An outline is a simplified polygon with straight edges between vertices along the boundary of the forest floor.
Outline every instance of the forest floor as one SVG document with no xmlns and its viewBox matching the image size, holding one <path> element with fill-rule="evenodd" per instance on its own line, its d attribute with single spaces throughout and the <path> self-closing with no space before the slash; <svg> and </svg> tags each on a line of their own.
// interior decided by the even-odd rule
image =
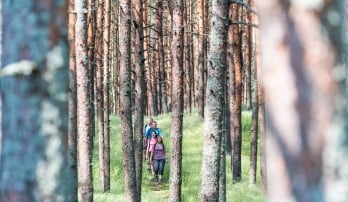
<svg viewBox="0 0 348 202">
<path fill-rule="evenodd" d="M 182 202 L 193 202 L 200 201 L 202 157 L 203 135 L 203 131 L 204 121 L 198 117 L 196 111 L 184 114 L 183 133 L 182 187 Z M 99 202 L 120 202 L 125 201 L 122 154 L 121 143 L 120 120 L 118 116 L 111 116 L 110 131 L 111 135 L 110 139 L 111 161 L 111 189 L 108 193 L 103 193 L 99 182 L 98 163 L 98 142 L 96 138 L 95 142 L 93 157 L 94 201 Z M 242 177 L 241 181 L 233 184 L 232 179 L 230 161 L 230 155 L 226 155 L 226 173 L 227 177 L 226 184 L 226 200 L 236 202 L 264 202 L 267 200 L 261 190 L 260 183 L 260 178 L 258 174 L 257 181 L 255 185 L 250 186 L 248 182 L 249 178 L 249 162 L 250 138 L 251 112 L 243 112 L 242 117 L 243 126 L 242 149 Z M 147 165 L 143 165 L 142 199 L 143 202 L 153 202 L 151 201 L 161 202 L 168 201 L 169 191 L 169 170 L 170 162 L 166 161 L 163 179 L 163 183 L 151 182 L 151 174 L 147 169 Z M 164 142 L 166 147 L 168 160 L 170 156 L 170 146 L 169 142 L 170 138 L 171 118 L 171 114 L 165 114 L 154 117 L 162 131 L 164 135 Z"/>
</svg>

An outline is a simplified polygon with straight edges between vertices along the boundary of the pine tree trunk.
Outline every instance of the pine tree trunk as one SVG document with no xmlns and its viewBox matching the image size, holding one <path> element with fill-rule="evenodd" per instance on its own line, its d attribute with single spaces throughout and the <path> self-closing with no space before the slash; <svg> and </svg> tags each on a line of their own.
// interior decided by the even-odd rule
<svg viewBox="0 0 348 202">
<path fill-rule="evenodd" d="M 109 104 L 110 106 L 109 95 L 110 69 L 110 60 L 109 58 L 110 54 L 109 50 L 110 44 L 110 20 L 111 14 L 110 12 L 111 0 L 105 0 L 104 5 L 104 23 L 103 30 L 104 28 L 103 35 L 103 74 L 103 94 L 104 92 L 103 101 L 103 105 L 104 109 L 103 111 L 104 139 L 103 162 L 103 166 L 104 170 L 103 173 L 104 183 L 102 184 L 104 192 L 110 190 L 110 134 L 109 121 L 110 123 L 109 117 L 110 111 Z"/>
<path fill-rule="evenodd" d="M 134 8 L 133 13 L 134 19 L 133 23 L 135 31 L 135 36 L 134 40 L 135 46 L 135 56 L 134 54 L 135 62 L 135 93 L 136 91 L 135 100 L 135 110 L 134 133 L 135 140 L 134 138 L 135 153 L 136 173 L 137 192 L 140 199 L 141 197 L 142 171 L 143 153 L 143 128 L 145 108 L 144 103 L 145 105 L 145 68 L 144 45 L 144 39 L 143 18 L 142 14 L 143 6 L 143 0 L 133 0 Z"/>
<path fill-rule="evenodd" d="M 232 145 L 231 160 L 231 165 L 233 177 L 234 181 L 241 181 L 241 146 L 242 142 L 241 123 L 241 112 L 242 90 L 242 76 L 241 57 L 240 59 L 241 51 L 241 42 L 239 26 L 238 24 L 230 26 L 232 32 L 233 66 L 229 66 L 230 72 L 233 67 L 234 77 L 230 77 L 231 80 L 234 80 L 233 84 L 234 84 L 232 92 L 230 90 L 231 96 L 231 102 L 230 106 L 232 106 L 231 111 L 231 133 L 232 131 L 231 140 Z M 238 21 L 239 17 L 239 5 L 235 4 L 230 4 L 230 18 L 234 20 L 234 21 Z"/>
<path fill-rule="evenodd" d="M 204 1 L 202 0 L 197 0 L 196 3 L 196 20 L 195 20 L 197 24 L 195 29 L 194 44 L 194 53 L 195 81 L 195 85 L 196 91 L 195 98 L 199 116 L 204 119 L 204 110 L 205 100 L 204 102 L 205 97 L 204 92 L 205 92 L 204 85 L 204 42 L 204 8 Z"/>
<path fill-rule="evenodd" d="M 258 90 L 257 69 L 256 64 L 254 38 L 253 32 L 251 29 L 251 33 L 252 35 L 250 38 L 252 39 L 251 48 L 251 69 L 252 95 L 251 99 L 252 101 L 252 121 L 250 135 L 250 163 L 249 180 L 249 184 L 255 184 L 256 182 L 257 164 L 258 142 L 258 126 L 259 128 L 258 121 L 259 108 L 258 95 Z"/>
<path fill-rule="evenodd" d="M 98 143 L 99 169 L 99 173 L 100 185 L 104 191 L 105 180 L 104 175 L 105 170 L 104 163 L 104 132 L 104 90 L 103 92 L 104 74 L 103 47 L 104 40 L 103 37 L 103 33 L 104 11 L 104 0 L 98 0 L 97 14 L 95 46 L 95 52 L 96 74 L 96 97 L 96 109 L 97 123 Z"/>
<path fill-rule="evenodd" d="M 77 100 L 76 87 L 77 89 L 76 82 L 76 63 L 75 40 L 75 30 L 76 16 L 74 12 L 72 12 L 75 8 L 75 0 L 69 0 L 69 4 L 68 8 L 69 12 L 68 19 L 68 29 L 69 51 L 69 71 L 70 69 L 69 78 L 69 89 L 68 93 L 69 97 L 69 120 L 68 143 L 68 148 L 69 168 L 72 173 L 72 185 L 71 190 L 67 199 L 72 202 L 78 201 L 78 185 L 77 180 L 78 182 L 77 161 Z"/>
<path fill-rule="evenodd" d="M 219 187 L 221 168 L 220 169 L 221 161 L 221 155 L 226 155 L 221 153 L 221 146 L 223 138 L 225 134 L 223 131 L 224 126 L 223 121 L 225 117 L 224 105 L 225 101 L 224 95 L 225 78 L 227 63 L 226 59 L 227 47 L 225 42 L 227 38 L 227 32 L 228 28 L 223 19 L 227 19 L 229 9 L 227 0 L 223 1 L 212 1 L 212 12 L 217 15 L 212 15 L 210 24 L 211 32 L 209 36 L 210 43 L 207 87 L 206 94 L 205 119 L 204 128 L 203 151 L 202 180 L 201 201 L 210 201 L 208 202 L 217 201 L 223 201 L 223 198 L 220 200 L 220 191 Z"/>
<path fill-rule="evenodd" d="M 181 200 L 182 169 L 182 141 L 183 111 L 183 89 L 182 85 L 183 81 L 183 52 L 184 46 L 183 42 L 184 40 L 183 36 L 184 32 L 183 21 L 183 0 L 175 0 L 173 3 L 173 13 L 172 17 L 173 21 L 172 56 L 172 75 L 173 73 L 172 82 L 172 119 L 170 149 L 171 147 L 170 160 L 171 165 L 170 168 L 170 174 L 169 201 L 176 202 L 180 202 Z"/>
<path fill-rule="evenodd" d="M 88 24 L 87 25 L 88 32 L 87 40 L 88 62 L 88 73 L 90 81 L 88 85 L 89 93 L 89 97 L 91 105 L 90 104 L 91 110 L 90 119 L 92 135 L 93 139 L 95 136 L 95 109 L 96 107 L 94 103 L 95 103 L 95 91 L 96 63 L 95 50 L 96 36 L 95 32 L 97 20 L 97 14 L 96 1 L 98 0 L 88 0 L 87 4 L 89 8 L 88 10 L 87 19 Z"/>
<path fill-rule="evenodd" d="M 261 49 L 263 65 L 263 81 L 265 91 L 267 128 L 269 132 L 267 139 L 267 154 L 268 190 L 269 201 L 322 201 L 326 201 L 324 192 L 323 167 L 323 158 L 327 156 L 323 152 L 326 136 L 335 137 L 327 133 L 330 127 L 335 104 L 334 102 L 336 85 L 331 71 L 338 67 L 334 47 L 338 48 L 339 44 L 333 44 L 334 40 L 329 38 L 337 26 L 328 28 L 326 23 L 321 22 L 328 16 L 326 12 L 340 14 L 335 10 L 331 10 L 329 6 L 333 1 L 323 1 L 323 7 L 314 9 L 310 5 L 296 2 L 286 2 L 278 0 L 272 0 L 266 4 L 260 3 L 260 23 Z M 341 193 L 336 189 L 335 194 Z M 327 32 L 322 32 L 326 28 Z"/>
<path fill-rule="evenodd" d="M 137 192 L 135 163 L 134 148 L 133 133 L 132 122 L 131 99 L 132 95 L 131 82 L 131 60 L 130 62 L 131 54 L 130 52 L 131 48 L 130 40 L 131 34 L 131 23 L 130 19 L 131 13 L 131 0 L 121 0 L 120 3 L 120 38 L 119 42 L 120 50 L 120 86 L 121 108 L 120 112 L 121 122 L 122 149 L 123 153 L 123 160 L 125 181 L 126 201 L 131 202 L 135 202 L 140 201 L 139 196 Z"/>
<path fill-rule="evenodd" d="M 66 16 L 67 2 L 58 0 L 53 2 L 36 1 L 41 7 L 33 7 L 34 1 L 16 2 L 6 0 L 1 3 L 2 11 L 2 21 L 7 23 L 2 24 L 2 49 L 7 51 L 2 52 L 1 59 L 2 66 L 0 73 L 1 112 L 2 116 L 1 124 L 0 181 L 0 201 L 65 201 L 69 200 L 72 183 L 68 183 L 72 178 L 72 173 L 68 165 L 67 153 L 68 147 L 67 137 L 68 129 L 68 64 L 67 21 Z M 45 20 L 41 20 L 42 16 L 46 16 Z"/>
<path fill-rule="evenodd" d="M 87 47 L 87 17 L 86 13 L 87 5 L 87 0 L 77 0 L 75 3 L 76 19 L 75 30 L 76 66 L 77 88 L 77 104 L 78 108 L 77 112 L 78 134 L 78 167 L 79 197 L 83 201 L 93 201 L 93 187 L 92 164 L 92 144 L 93 140 L 92 131 L 90 120 L 91 114 L 91 106 L 89 94 L 89 76 L 87 54 L 88 56 Z"/>
</svg>

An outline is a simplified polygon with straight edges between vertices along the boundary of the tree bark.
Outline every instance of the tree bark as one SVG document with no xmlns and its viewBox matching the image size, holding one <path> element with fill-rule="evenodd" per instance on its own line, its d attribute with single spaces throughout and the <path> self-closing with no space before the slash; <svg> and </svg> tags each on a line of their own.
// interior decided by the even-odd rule
<svg viewBox="0 0 348 202">
<path fill-rule="evenodd" d="M 130 40 L 131 42 L 131 0 L 121 0 L 120 3 L 120 38 L 119 42 L 120 50 L 120 85 L 121 109 L 120 113 L 121 121 L 122 148 L 123 154 L 123 159 L 125 182 L 126 197 L 126 201 L 132 202 L 136 201 L 140 201 L 136 186 L 136 176 L 135 163 L 134 148 L 133 133 L 132 122 L 131 99 L 132 95 L 131 82 L 131 60 L 130 62 L 131 54 L 130 52 L 131 48 Z"/>
<path fill-rule="evenodd" d="M 95 61 L 96 67 L 95 65 L 96 70 L 95 89 L 95 105 L 97 121 L 98 146 L 99 172 L 99 179 L 103 192 L 105 187 L 105 180 L 104 173 L 105 169 L 104 164 L 104 106 L 104 98 L 103 83 L 105 78 L 103 77 L 104 73 L 103 49 L 103 34 L 104 10 L 104 0 L 98 0 L 97 14 L 95 34 Z"/>
<path fill-rule="evenodd" d="M 183 0 L 175 0 L 173 3 L 173 14 L 172 16 L 173 22 L 172 55 L 172 75 L 173 73 L 172 82 L 172 119 L 170 149 L 171 147 L 170 160 L 171 165 L 170 168 L 170 174 L 169 201 L 181 202 L 182 167 L 182 141 L 183 111 L 183 85 L 182 87 L 183 79 L 183 52 L 184 46 L 183 42 L 184 40 L 183 36 L 184 32 L 183 21 Z"/>
<path fill-rule="evenodd" d="M 225 134 L 223 129 L 224 125 L 223 122 L 225 115 L 224 107 L 225 101 L 224 97 L 225 75 L 227 67 L 227 63 L 226 59 L 227 53 L 227 48 L 226 43 L 228 26 L 223 19 L 228 19 L 229 3 L 227 0 L 225 1 L 212 1 L 212 15 L 210 24 L 211 32 L 209 36 L 210 43 L 207 87 L 206 94 L 205 120 L 204 127 L 203 151 L 202 180 L 201 201 L 219 201 L 219 180 L 221 155 L 226 155 L 221 153 L 221 144 L 225 144 L 225 142 L 221 142 L 222 138 Z"/>
<path fill-rule="evenodd" d="M 258 121 L 259 115 L 258 117 L 259 112 L 258 91 L 257 69 L 256 64 L 256 60 L 255 53 L 256 55 L 255 42 L 255 37 L 254 33 L 253 28 L 251 28 L 250 33 L 250 37 L 249 37 L 251 41 L 250 53 L 251 69 L 252 95 L 251 99 L 252 103 L 251 108 L 252 106 L 252 121 L 250 135 L 250 163 L 249 180 L 249 184 L 255 184 L 256 182 L 257 164 L 258 142 L 258 127 L 259 129 Z"/>
<path fill-rule="evenodd" d="M 135 52 L 135 88 L 135 111 L 134 132 L 135 156 L 136 170 L 136 174 L 137 192 L 140 199 L 141 197 L 142 171 L 143 153 L 143 128 L 145 108 L 145 68 L 144 45 L 144 39 L 143 18 L 142 14 L 143 10 L 143 0 L 133 0 L 134 5 L 133 14 L 134 18 L 133 23 L 135 31 L 135 37 L 134 41 L 135 47 L 134 46 Z"/>
<path fill-rule="evenodd" d="M 204 11 L 204 1 L 202 0 L 197 0 L 196 3 L 196 10 L 195 21 L 196 23 L 194 33 L 195 31 L 194 39 L 193 37 L 194 48 L 194 52 L 195 84 L 195 98 L 196 106 L 198 110 L 198 113 L 201 118 L 204 118 L 205 93 L 204 84 L 204 47 Z"/>
<path fill-rule="evenodd" d="M 74 12 L 75 6 L 75 0 L 69 0 L 68 10 L 69 15 L 68 16 L 68 29 L 69 51 L 69 89 L 68 93 L 69 99 L 69 119 L 68 142 L 68 148 L 69 168 L 72 173 L 72 185 L 71 190 L 68 197 L 69 201 L 73 202 L 78 201 L 78 185 L 77 180 L 78 182 L 77 161 L 77 100 L 76 87 L 77 89 L 76 80 L 76 63 L 75 40 L 75 30 L 76 16 Z"/>
<path fill-rule="evenodd" d="M 347 107 L 347 96 L 348 83 L 347 70 L 348 60 L 345 41 L 347 41 L 348 37 L 347 31 L 348 27 L 348 1 L 332 1 L 332 5 L 326 7 L 326 12 L 322 13 L 322 17 L 325 21 L 326 29 L 330 31 L 330 38 L 336 51 L 336 57 L 339 64 L 335 66 L 336 71 L 340 72 L 340 79 L 336 80 L 338 86 L 334 110 L 335 108 L 334 118 L 331 124 L 332 129 L 326 137 L 326 144 L 324 150 L 324 170 L 325 192 L 325 201 L 348 201 L 348 189 L 347 185 L 348 173 L 346 172 L 348 168 L 347 157 L 348 153 L 347 134 L 348 134 L 347 127 L 348 114 Z M 333 12 L 339 15 L 341 20 L 338 24 L 330 22 L 329 17 Z"/>
<path fill-rule="evenodd" d="M 109 50 L 110 44 L 110 18 L 111 13 L 110 9 L 111 5 L 111 0 L 105 0 L 104 4 L 104 8 L 103 41 L 103 97 L 103 108 L 104 108 L 103 112 L 104 138 L 103 161 L 103 169 L 104 167 L 103 176 L 104 180 L 102 186 L 104 191 L 110 191 L 110 130 L 109 126 L 110 120 L 109 121 L 110 108 L 109 93 L 110 71 L 110 57 L 109 59 L 110 54 Z"/>
<path fill-rule="evenodd" d="M 231 45 L 232 50 L 230 52 L 232 56 L 232 60 L 229 64 L 230 73 L 230 87 L 233 89 L 230 89 L 230 102 L 231 120 L 230 120 L 232 152 L 231 153 L 231 166 L 233 177 L 233 181 L 241 181 L 241 152 L 242 138 L 241 121 L 242 81 L 242 76 L 241 57 L 240 59 L 241 51 L 241 42 L 239 26 L 240 25 L 236 24 L 229 27 L 229 37 Z M 239 16 L 239 5 L 235 4 L 230 4 L 230 19 L 238 22 Z"/>
<path fill-rule="evenodd" d="M 2 49 L 7 51 L 1 53 L 2 67 L 0 71 L 1 114 L 7 116 L 2 116 L 1 124 L 0 181 L 0 201 L 20 201 L 24 202 L 35 201 L 69 201 L 72 184 L 72 173 L 68 165 L 67 153 L 68 145 L 67 139 L 68 127 L 68 68 L 67 17 L 66 12 L 67 8 L 67 2 L 62 0 L 52 1 L 36 1 L 16 2 L 5 0 L 2 4 L 2 21 L 7 22 L 2 25 Z M 35 3 L 41 6 L 35 8 Z M 43 21 L 42 16 L 46 17 Z"/>
<path fill-rule="evenodd" d="M 261 46 L 264 88 L 265 92 L 267 128 L 269 135 L 267 139 L 267 156 L 268 188 L 269 201 L 325 201 L 323 189 L 323 148 L 332 117 L 336 85 L 331 73 L 338 62 L 333 47 L 339 47 L 330 41 L 329 37 L 334 29 L 329 27 L 326 34 L 322 31 L 327 26 L 320 21 L 326 18 L 325 11 L 338 12 L 330 9 L 329 4 L 334 1 L 324 1 L 323 7 L 313 8 L 311 4 L 295 2 L 286 2 L 278 0 L 272 0 L 267 3 L 260 3 L 260 26 Z"/>
<path fill-rule="evenodd" d="M 78 145 L 78 173 L 79 193 L 82 201 L 93 201 L 93 187 L 92 164 L 92 145 L 93 139 L 90 119 L 91 115 L 91 106 L 89 94 L 89 79 L 87 43 L 87 16 L 86 12 L 87 8 L 87 0 L 76 0 L 75 3 L 76 20 L 75 29 L 76 70 L 77 84 L 77 102 L 78 110 L 77 108 Z"/>
</svg>

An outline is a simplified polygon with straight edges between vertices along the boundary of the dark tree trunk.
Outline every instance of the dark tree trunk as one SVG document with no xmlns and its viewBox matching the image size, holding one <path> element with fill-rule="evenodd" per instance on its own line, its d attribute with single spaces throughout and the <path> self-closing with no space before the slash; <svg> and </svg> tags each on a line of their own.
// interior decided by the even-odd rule
<svg viewBox="0 0 348 202">
<path fill-rule="evenodd" d="M 175 0 L 173 3 L 173 22 L 172 55 L 172 72 L 173 76 L 172 81 L 172 119 L 170 149 L 171 147 L 170 164 L 171 162 L 170 170 L 170 174 L 169 201 L 177 202 L 181 201 L 182 168 L 182 142 L 183 110 L 183 89 L 182 85 L 183 81 L 183 52 L 184 46 L 183 42 L 184 40 L 183 36 L 184 32 L 183 21 L 183 0 Z"/>
<path fill-rule="evenodd" d="M 95 29 L 96 31 L 97 16 L 96 1 L 98 0 L 88 0 L 87 6 L 91 9 L 88 9 L 87 22 L 88 35 L 87 38 L 88 63 L 88 74 L 90 81 L 88 82 L 89 96 L 90 101 L 91 105 L 90 106 L 91 108 L 90 119 L 92 136 L 94 139 L 95 135 L 95 107 L 94 103 L 95 99 L 95 87 L 96 67 L 95 46 L 96 38 Z"/>
<path fill-rule="evenodd" d="M 111 13 L 110 12 L 111 0 L 105 0 L 104 5 L 104 12 L 105 18 L 104 16 L 103 37 L 103 72 L 103 95 L 104 93 L 103 100 L 103 109 L 104 107 L 103 114 L 104 135 L 103 164 L 103 182 L 102 186 L 104 191 L 110 191 L 110 141 L 109 114 L 110 110 L 109 105 L 110 105 L 109 96 L 110 67 L 109 51 L 110 43 L 110 17 Z"/>
<path fill-rule="evenodd" d="M 1 4 L 2 14 L 1 21 L 7 22 L 1 25 L 2 37 L 1 49 L 6 51 L 2 52 L 1 58 L 0 81 L 1 112 L 2 116 L 1 124 L 0 179 L 0 201 L 21 201 L 25 202 L 34 201 L 68 201 L 71 195 L 72 181 L 72 171 L 68 165 L 68 91 L 68 63 L 67 22 L 66 15 L 67 5 L 65 1 L 36 1 L 41 7 L 33 7 L 34 1 L 16 2 L 5 0 Z M 45 20 L 42 20 L 42 16 L 46 16 Z"/>
<path fill-rule="evenodd" d="M 226 144 L 223 142 L 224 130 L 224 126 L 223 121 L 225 117 L 225 106 L 224 90 L 227 65 L 226 57 L 227 49 L 226 43 L 228 27 L 224 20 L 228 18 L 228 1 L 212 1 L 212 12 L 216 15 L 212 15 L 210 24 L 211 32 L 209 36 L 210 42 L 208 73 L 206 96 L 205 118 L 203 146 L 202 184 L 201 197 L 201 201 L 222 201 L 225 199 L 219 196 L 225 197 L 225 194 L 219 195 L 224 192 L 224 187 L 220 187 L 223 183 L 220 184 L 221 164 L 221 155 L 225 155 L 225 152 L 221 153 L 221 144 Z"/>
<path fill-rule="evenodd" d="M 234 25 L 230 26 L 229 35 L 232 31 L 232 40 L 229 42 L 232 43 L 232 57 L 233 59 L 232 66 L 229 66 L 229 70 L 234 74 L 230 74 L 230 85 L 233 89 L 230 90 L 231 96 L 230 104 L 231 118 L 231 142 L 232 146 L 231 159 L 231 166 L 233 177 L 233 181 L 241 181 L 241 149 L 242 139 L 241 116 L 242 86 L 242 82 L 241 57 L 241 42 L 239 26 L 238 23 Z M 239 18 L 239 5 L 235 4 L 230 4 L 230 19 L 232 19 L 237 22 Z"/>
<path fill-rule="evenodd" d="M 76 87 L 77 89 L 76 82 L 76 64 L 75 41 L 75 30 L 76 16 L 74 12 L 69 12 L 68 19 L 68 29 L 69 51 L 69 89 L 68 93 L 69 97 L 69 120 L 68 143 L 68 148 L 69 168 L 72 173 L 72 186 L 68 197 L 68 201 L 73 202 L 78 202 L 78 185 L 77 180 L 78 182 L 77 161 L 77 100 Z M 75 9 L 75 0 L 69 0 L 68 10 L 71 11 Z"/>
<path fill-rule="evenodd" d="M 134 19 L 133 23 L 135 31 L 134 47 L 135 51 L 135 87 L 135 111 L 134 132 L 135 160 L 136 166 L 136 174 L 137 192 L 140 199 L 141 197 L 142 171 L 143 153 L 143 129 L 145 106 L 145 71 L 144 42 L 143 18 L 142 16 L 143 4 L 143 0 L 133 0 L 134 8 L 133 13 Z"/>
</svg>

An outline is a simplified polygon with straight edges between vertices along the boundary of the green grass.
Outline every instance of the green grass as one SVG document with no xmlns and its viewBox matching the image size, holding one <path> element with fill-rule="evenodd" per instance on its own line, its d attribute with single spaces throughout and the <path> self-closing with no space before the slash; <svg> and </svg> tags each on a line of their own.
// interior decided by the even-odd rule
<svg viewBox="0 0 348 202">
<path fill-rule="evenodd" d="M 200 201 L 202 156 L 203 134 L 203 121 L 198 117 L 197 113 L 184 113 L 183 137 L 182 188 L 182 202 L 193 202 Z M 118 116 L 111 116 L 111 139 L 111 190 L 107 193 L 103 193 L 100 187 L 98 167 L 98 141 L 96 137 L 95 141 L 94 154 L 93 158 L 94 196 L 94 201 L 99 202 L 107 202 L 124 201 L 125 197 L 121 143 L 120 121 Z M 227 194 L 226 195 L 227 201 L 240 202 L 261 202 L 266 201 L 265 197 L 261 192 L 259 175 L 256 185 L 251 187 L 248 183 L 249 165 L 249 149 L 250 141 L 249 130 L 251 123 L 251 116 L 250 112 L 243 112 L 242 118 L 243 126 L 242 164 L 242 178 L 241 182 L 233 183 L 232 178 L 230 162 L 230 155 L 225 156 L 227 160 L 226 165 L 227 180 L 226 185 Z M 144 166 L 143 170 L 142 201 L 145 202 L 155 201 L 157 202 L 168 201 L 169 187 L 169 163 L 167 160 L 164 173 L 164 183 L 160 185 L 150 183 L 150 174 Z M 169 158 L 170 146 L 169 142 L 170 138 L 171 117 L 170 114 L 167 114 L 154 117 L 162 131 L 164 135 L 164 140 Z"/>
</svg>

